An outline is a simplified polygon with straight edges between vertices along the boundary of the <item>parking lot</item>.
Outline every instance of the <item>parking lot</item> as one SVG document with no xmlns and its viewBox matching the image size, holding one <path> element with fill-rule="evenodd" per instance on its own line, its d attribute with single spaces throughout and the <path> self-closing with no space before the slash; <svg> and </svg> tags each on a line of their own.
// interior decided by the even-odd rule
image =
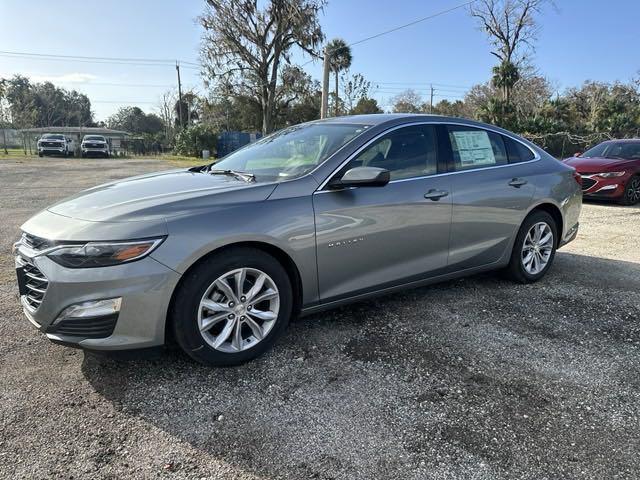
<svg viewBox="0 0 640 480">
<path fill-rule="evenodd" d="M 0 160 L 0 478 L 8 478 L 276 478 L 416 478 L 477 479 L 638 478 L 640 472 L 640 208 L 590 202 L 584 205 L 578 239 L 560 251 L 549 275 L 536 285 L 515 285 L 493 273 L 440 284 L 353 305 L 296 321 L 276 347 L 258 360 L 238 368 L 212 369 L 195 364 L 175 351 L 156 358 L 123 361 L 100 357 L 52 344 L 25 319 L 19 306 L 10 248 L 26 218 L 60 198 L 101 182 L 168 167 L 162 161 L 50 159 Z"/>
</svg>

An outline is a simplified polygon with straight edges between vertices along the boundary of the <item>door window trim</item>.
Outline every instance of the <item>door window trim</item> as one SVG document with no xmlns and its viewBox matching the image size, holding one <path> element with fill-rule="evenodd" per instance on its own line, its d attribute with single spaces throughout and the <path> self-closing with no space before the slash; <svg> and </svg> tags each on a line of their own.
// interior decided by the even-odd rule
<svg viewBox="0 0 640 480">
<path fill-rule="evenodd" d="M 538 152 L 512 134 L 504 133 L 489 126 L 480 126 L 461 122 L 449 121 L 419 121 L 396 125 L 385 130 L 366 142 L 350 155 L 335 169 L 328 176 L 318 187 L 314 193 L 332 192 L 334 190 L 325 190 L 326 185 L 330 182 L 334 175 L 373 143 L 389 133 L 400 128 L 421 125 L 442 125 L 446 126 L 451 125 L 475 128 L 483 130 L 507 137 L 523 145 L 533 153 L 534 158 L 528 161 L 468 169 L 466 170 L 454 171 L 448 170 L 442 173 L 438 173 L 416 177 L 392 180 L 389 184 L 435 177 L 468 173 L 478 171 L 484 171 L 499 168 L 504 168 L 527 164 L 539 161 L 541 157 Z M 438 158 L 438 162 L 443 161 L 446 169 L 449 168 L 446 159 L 442 159 Z"/>
</svg>

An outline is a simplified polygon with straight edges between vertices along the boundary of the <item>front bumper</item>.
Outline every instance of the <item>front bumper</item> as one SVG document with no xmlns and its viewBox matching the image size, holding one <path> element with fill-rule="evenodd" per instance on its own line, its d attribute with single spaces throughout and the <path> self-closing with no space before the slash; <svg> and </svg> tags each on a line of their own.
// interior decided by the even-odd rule
<svg viewBox="0 0 640 480">
<path fill-rule="evenodd" d="M 38 147 L 38 152 L 44 154 L 52 154 L 56 153 L 58 154 L 62 154 L 66 152 L 66 147 Z"/>
<path fill-rule="evenodd" d="M 109 153 L 109 149 L 107 148 L 88 148 L 82 147 L 81 149 L 83 154 L 86 155 L 96 154 L 103 155 L 108 155 Z"/>
<path fill-rule="evenodd" d="M 23 294 L 21 301 L 25 314 L 31 323 L 53 341 L 96 350 L 113 350 L 136 349 L 157 346 L 164 344 L 165 323 L 171 295 L 181 275 L 149 257 L 122 265 L 101 268 L 71 269 L 60 266 L 45 256 L 39 255 L 20 243 L 15 249 L 17 266 L 27 262 L 34 265 L 46 277 L 47 285 L 40 304 L 35 308 Z M 95 324 L 91 324 L 91 319 L 82 321 L 93 334 L 73 335 L 59 333 L 60 322 L 53 324 L 62 311 L 73 304 L 110 298 L 121 298 L 120 310 L 116 317 L 95 318 Z M 101 326 L 107 326 L 108 336 L 101 338 L 93 338 Z M 106 324 L 113 322 L 115 326 Z"/>
<path fill-rule="evenodd" d="M 584 196 L 596 198 L 621 198 L 624 194 L 625 186 L 631 174 L 626 174 L 620 177 L 606 178 L 602 178 L 596 174 L 588 173 L 581 173 L 583 185 L 582 191 Z"/>
</svg>

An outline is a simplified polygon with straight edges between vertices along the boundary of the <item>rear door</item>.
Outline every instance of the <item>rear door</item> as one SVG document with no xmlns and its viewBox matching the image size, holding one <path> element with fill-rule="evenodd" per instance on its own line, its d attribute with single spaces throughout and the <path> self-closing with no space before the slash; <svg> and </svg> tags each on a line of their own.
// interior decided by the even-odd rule
<svg viewBox="0 0 640 480">
<path fill-rule="evenodd" d="M 439 175 L 446 167 L 439 163 L 436 130 L 433 125 L 414 125 L 395 129 L 373 141 L 334 175 L 340 176 L 349 169 L 359 166 L 371 166 L 389 169 L 391 176 L 391 182 L 383 187 L 365 187 L 337 190 L 320 190 L 313 195 L 316 224 L 317 257 L 320 297 L 322 301 L 329 301 L 418 279 L 446 268 L 451 214 L 450 175 Z"/>
<path fill-rule="evenodd" d="M 448 168 L 451 173 L 452 211 L 451 239 L 449 249 L 449 265 L 452 271 L 491 264 L 501 258 L 519 227 L 529 206 L 535 190 L 533 183 L 529 177 L 531 170 L 525 161 L 533 159 L 533 152 L 521 143 L 495 132 L 479 128 L 457 125 L 446 125 L 441 130 L 447 139 L 444 155 L 448 157 Z M 517 158 L 518 150 L 521 156 Z"/>
</svg>

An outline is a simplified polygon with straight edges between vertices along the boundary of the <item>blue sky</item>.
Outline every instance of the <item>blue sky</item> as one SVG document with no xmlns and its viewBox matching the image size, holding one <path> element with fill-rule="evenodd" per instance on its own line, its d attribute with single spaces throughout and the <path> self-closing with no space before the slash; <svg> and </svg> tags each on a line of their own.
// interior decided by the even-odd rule
<svg viewBox="0 0 640 480">
<path fill-rule="evenodd" d="M 137 0 L 85 1 L 2 0 L 0 7 L 0 50 L 66 55 L 197 60 L 201 31 L 195 20 L 205 4 L 199 0 Z M 388 105 L 394 94 L 409 86 L 426 94 L 431 82 L 436 90 L 436 100 L 461 98 L 466 87 L 486 80 L 495 61 L 485 36 L 464 8 L 353 47 L 352 73 L 361 73 L 379 87 L 376 96 L 382 105 Z M 561 91 L 589 79 L 604 81 L 628 81 L 640 72 L 640 58 L 637 54 L 640 2 L 636 0 L 616 0 L 606 3 L 599 0 L 557 0 L 557 8 L 547 8 L 539 20 L 541 27 L 533 63 Z M 39 81 L 47 79 L 66 88 L 74 88 L 89 95 L 98 120 L 104 119 L 122 105 L 136 104 L 147 111 L 153 111 L 161 93 L 175 84 L 175 68 L 171 66 L 139 66 L 16 58 L 0 55 L 0 77 L 21 73 Z M 460 4 L 463 0 L 330 0 L 320 20 L 328 38 L 339 37 L 351 42 Z M 197 69 L 182 68 L 183 84 L 204 92 Z M 321 75 L 321 64 L 317 62 L 304 67 L 318 80 Z M 308 61 L 308 57 L 296 55 L 297 63 Z"/>
</svg>

